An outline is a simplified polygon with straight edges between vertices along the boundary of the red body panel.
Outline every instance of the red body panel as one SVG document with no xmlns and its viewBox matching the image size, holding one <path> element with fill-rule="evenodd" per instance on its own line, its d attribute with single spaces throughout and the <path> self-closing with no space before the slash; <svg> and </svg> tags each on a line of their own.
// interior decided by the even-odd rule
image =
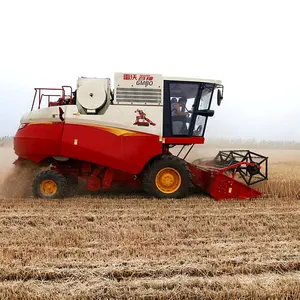
<svg viewBox="0 0 300 300">
<path fill-rule="evenodd" d="M 152 158 L 162 153 L 163 149 L 162 144 L 159 140 L 159 136 L 150 134 L 109 127 L 95 126 L 91 125 L 60 123 L 56 124 L 46 123 L 40 124 L 31 124 L 18 131 L 15 137 L 15 151 L 18 156 L 37 162 L 52 156 L 63 156 L 96 164 L 112 168 L 133 174 L 137 174 L 141 172 L 147 162 Z"/>
<path fill-rule="evenodd" d="M 168 144 L 183 145 L 200 144 L 204 144 L 205 140 L 205 138 L 203 137 L 188 137 L 190 138 L 184 137 L 165 137 L 165 143 Z"/>
<path fill-rule="evenodd" d="M 61 122 L 55 123 L 48 122 L 50 123 L 32 123 L 27 125 L 23 128 L 18 130 L 14 138 L 14 149 L 17 156 L 36 162 L 38 162 L 50 156 L 59 155 L 60 151 L 61 140 L 63 131 L 64 123 Z"/>
<path fill-rule="evenodd" d="M 64 132 L 62 140 L 62 148 L 61 152 L 63 156 L 71 156 L 72 158 L 91 162 L 104 166 L 134 174 L 141 172 L 147 162 L 153 157 L 162 153 L 162 144 L 159 140 L 159 137 L 155 135 L 107 127 L 89 126 L 73 124 L 65 124 Z M 77 146 L 75 144 L 77 140 Z"/>
</svg>

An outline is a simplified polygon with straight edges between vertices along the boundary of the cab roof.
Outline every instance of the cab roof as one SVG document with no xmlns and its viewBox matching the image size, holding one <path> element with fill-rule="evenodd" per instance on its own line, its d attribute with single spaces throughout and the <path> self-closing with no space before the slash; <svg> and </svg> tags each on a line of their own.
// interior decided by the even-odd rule
<svg viewBox="0 0 300 300">
<path fill-rule="evenodd" d="M 195 78 L 176 77 L 163 76 L 163 79 L 166 80 L 175 81 L 192 82 L 199 82 L 210 83 L 220 85 L 222 85 L 222 81 L 220 80 L 207 79 Z"/>
</svg>

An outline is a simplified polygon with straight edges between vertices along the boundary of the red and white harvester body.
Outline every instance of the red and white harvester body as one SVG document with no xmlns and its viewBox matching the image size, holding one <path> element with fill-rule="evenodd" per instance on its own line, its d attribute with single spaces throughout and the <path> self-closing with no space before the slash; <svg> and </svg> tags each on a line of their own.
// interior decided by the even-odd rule
<svg viewBox="0 0 300 300">
<path fill-rule="evenodd" d="M 19 128 L 14 138 L 14 149 L 18 158 L 14 164 L 22 166 L 24 162 L 29 161 L 46 169 L 40 170 L 33 180 L 32 191 L 34 196 L 44 198 L 62 198 L 67 196 L 70 191 L 70 186 L 74 187 L 80 178 L 85 179 L 87 190 L 94 191 L 111 188 L 114 184 L 141 187 L 150 195 L 159 198 L 179 198 L 186 197 L 191 189 L 195 188 L 217 199 L 245 199 L 260 196 L 261 192 L 249 186 L 267 179 L 267 158 L 247 150 L 220 151 L 212 161 L 204 161 L 197 165 L 186 161 L 186 157 L 194 145 L 204 143 L 204 135 L 208 119 L 214 115 L 211 105 L 214 95 L 219 106 L 223 98 L 223 84 L 216 80 L 187 79 L 183 78 L 167 78 L 157 74 L 136 74 L 116 73 L 113 91 L 109 78 L 78 78 L 76 91 L 69 86 L 58 88 L 35 88 L 35 95 L 30 112 L 22 116 Z M 171 153 L 170 148 L 178 146 L 190 148 L 183 158 Z M 187 100 L 180 107 L 189 114 L 179 117 L 174 108 L 183 99 Z"/>
</svg>

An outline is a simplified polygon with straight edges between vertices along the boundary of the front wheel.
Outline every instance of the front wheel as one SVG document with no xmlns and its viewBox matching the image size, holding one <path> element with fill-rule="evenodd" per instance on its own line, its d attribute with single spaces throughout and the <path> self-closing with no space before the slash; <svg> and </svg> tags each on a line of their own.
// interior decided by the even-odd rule
<svg viewBox="0 0 300 300">
<path fill-rule="evenodd" d="M 147 193 L 155 197 L 160 198 L 183 198 L 187 196 L 189 192 L 189 188 L 191 179 L 190 171 L 185 162 L 181 159 L 175 156 L 171 155 L 165 155 L 149 164 L 143 175 L 143 179 L 142 181 L 144 189 Z"/>
<path fill-rule="evenodd" d="M 68 182 L 66 177 L 54 171 L 50 170 L 46 170 L 39 173 L 38 173 L 33 182 L 32 188 L 33 192 L 33 195 L 38 198 L 51 199 L 63 198 L 67 195 L 68 189 Z"/>
</svg>

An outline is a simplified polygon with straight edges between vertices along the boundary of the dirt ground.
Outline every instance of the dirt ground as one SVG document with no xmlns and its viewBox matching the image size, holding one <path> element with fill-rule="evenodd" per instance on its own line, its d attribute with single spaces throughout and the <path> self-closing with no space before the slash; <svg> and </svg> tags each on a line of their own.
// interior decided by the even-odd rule
<svg viewBox="0 0 300 300">
<path fill-rule="evenodd" d="M 193 195 L 183 200 L 153 200 L 142 194 L 125 193 L 118 196 L 107 193 L 99 195 L 48 201 L 7 196 L 0 198 L 0 299 L 300 299 L 300 200 L 296 197 L 300 180 L 300 151 L 266 149 L 255 151 L 270 156 L 270 178 L 268 184 L 261 187 L 267 191 L 267 197 L 243 201 L 215 201 L 208 197 Z M 10 170 L 14 155 L 10 148 L 1 148 L 0 152 L 1 182 Z M 190 160 L 203 156 L 213 156 L 217 150 L 204 148 L 192 154 Z M 11 187 L 12 194 L 27 182 L 24 177 L 24 181 Z"/>
</svg>

